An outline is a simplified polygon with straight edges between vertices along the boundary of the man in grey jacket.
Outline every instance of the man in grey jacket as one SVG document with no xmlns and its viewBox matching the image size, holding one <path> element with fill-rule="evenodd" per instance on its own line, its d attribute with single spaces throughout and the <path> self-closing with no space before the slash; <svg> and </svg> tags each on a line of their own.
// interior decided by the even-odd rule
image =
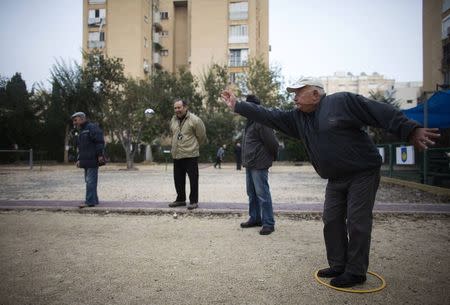
<svg viewBox="0 0 450 305">
<path fill-rule="evenodd" d="M 259 233 L 262 235 L 270 235 L 274 230 L 275 223 L 274 219 L 271 195 L 268 180 L 268 170 L 272 165 L 272 161 L 276 159 L 279 145 L 272 129 L 248 118 L 243 138 L 242 151 L 242 164 L 246 169 L 246 187 L 249 200 L 249 218 L 247 222 L 241 223 L 241 228 L 248 228 L 258 226 L 263 226 Z M 259 99 L 253 95 L 249 95 L 245 101 L 259 105 L 260 103 Z"/>
<path fill-rule="evenodd" d="M 222 94 L 225 103 L 235 112 L 300 140 L 305 144 L 313 167 L 321 177 L 328 180 L 326 191 L 323 216 L 325 245 L 329 267 L 319 271 L 318 276 L 333 278 L 330 283 L 336 287 L 350 287 L 365 282 L 368 267 L 372 225 L 372 212 L 380 177 L 381 158 L 375 145 L 362 127 L 369 126 L 379 127 L 395 134 L 404 141 L 409 140 L 417 149 L 424 149 L 434 144 L 433 139 L 439 137 L 438 129 L 421 128 L 417 122 L 408 119 L 399 111 L 387 104 L 376 102 L 355 94 L 344 92 L 326 95 L 320 80 L 313 78 L 301 78 L 286 90 L 295 93 L 294 101 L 297 109 L 286 111 L 264 108 L 250 103 L 236 102 L 236 98 L 231 91 L 225 90 Z"/>
</svg>

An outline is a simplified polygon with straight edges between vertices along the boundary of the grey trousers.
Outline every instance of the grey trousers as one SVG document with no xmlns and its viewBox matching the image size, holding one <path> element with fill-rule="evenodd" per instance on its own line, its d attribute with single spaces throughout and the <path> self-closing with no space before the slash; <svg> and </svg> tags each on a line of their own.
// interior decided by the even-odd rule
<svg viewBox="0 0 450 305">
<path fill-rule="evenodd" d="M 378 167 L 377 169 L 363 172 L 348 177 L 335 179 L 329 179 L 326 189 L 323 218 L 324 226 L 323 230 L 329 266 L 336 270 L 340 270 L 359 275 L 365 275 L 368 268 L 372 226 L 372 214 L 376 193 L 379 185 L 380 177 L 380 171 Z"/>
</svg>

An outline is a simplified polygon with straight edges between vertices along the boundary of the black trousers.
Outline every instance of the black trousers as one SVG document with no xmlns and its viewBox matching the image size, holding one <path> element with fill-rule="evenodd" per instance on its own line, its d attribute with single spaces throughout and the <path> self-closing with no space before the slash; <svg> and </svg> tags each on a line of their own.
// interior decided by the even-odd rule
<svg viewBox="0 0 450 305">
<path fill-rule="evenodd" d="M 185 189 L 186 179 L 186 174 L 188 175 L 190 184 L 190 192 L 189 199 L 191 204 L 198 203 L 198 180 L 199 176 L 198 165 L 198 157 L 191 158 L 175 159 L 173 160 L 174 166 L 173 165 L 174 171 L 174 179 L 177 196 L 176 201 L 186 201 L 186 193 Z"/>
<path fill-rule="evenodd" d="M 376 169 L 356 174 L 352 176 L 339 179 L 330 179 L 327 184 L 326 191 L 323 218 L 324 226 L 323 230 L 328 260 L 330 267 L 359 275 L 365 275 L 368 268 L 372 226 L 372 214 L 376 193 L 379 185 L 380 177 L 380 170 Z"/>
</svg>

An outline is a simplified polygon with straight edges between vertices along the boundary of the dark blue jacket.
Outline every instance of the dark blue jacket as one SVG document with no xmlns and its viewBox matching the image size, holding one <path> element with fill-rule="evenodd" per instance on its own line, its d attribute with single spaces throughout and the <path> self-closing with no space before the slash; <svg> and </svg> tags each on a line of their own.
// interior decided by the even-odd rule
<svg viewBox="0 0 450 305">
<path fill-rule="evenodd" d="M 104 139 L 102 130 L 96 124 L 89 122 L 85 122 L 81 127 L 81 128 L 78 132 L 77 142 L 78 152 L 77 162 L 78 160 L 81 168 L 93 168 L 98 167 L 98 156 L 103 155 L 104 149 Z"/>
<path fill-rule="evenodd" d="M 342 92 L 324 96 L 315 111 L 311 113 L 305 113 L 298 110 L 285 111 L 274 109 L 270 110 L 251 103 L 241 102 L 236 104 L 235 111 L 245 117 L 282 132 L 292 137 L 301 139 L 306 147 L 312 164 L 319 175 L 323 178 L 335 179 L 371 169 L 375 169 L 381 167 L 381 157 L 375 145 L 362 127 L 367 126 L 372 126 L 384 129 L 396 135 L 403 141 L 407 141 L 412 131 L 420 126 L 417 122 L 410 120 L 402 113 L 390 105 L 370 100 L 362 96 L 346 92 Z"/>
</svg>

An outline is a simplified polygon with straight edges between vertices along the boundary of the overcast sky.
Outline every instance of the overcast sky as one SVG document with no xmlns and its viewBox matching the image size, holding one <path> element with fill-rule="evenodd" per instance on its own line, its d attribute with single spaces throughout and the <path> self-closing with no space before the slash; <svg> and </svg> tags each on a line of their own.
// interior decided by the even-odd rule
<svg viewBox="0 0 450 305">
<path fill-rule="evenodd" d="M 270 0 L 269 17 L 269 38 L 272 49 L 270 56 L 271 64 L 281 67 L 287 81 L 292 80 L 301 75 L 324 76 L 331 75 L 336 71 L 344 71 L 356 74 L 377 72 L 398 81 L 422 81 L 422 0 L 294 0 Z M 21 72 L 29 90 L 34 82 L 47 82 L 50 69 L 57 59 L 62 59 L 67 62 L 75 60 L 81 63 L 82 21 L 82 0 L 0 0 L 0 7 L 0 76 L 9 78 L 16 72 Z"/>
</svg>

